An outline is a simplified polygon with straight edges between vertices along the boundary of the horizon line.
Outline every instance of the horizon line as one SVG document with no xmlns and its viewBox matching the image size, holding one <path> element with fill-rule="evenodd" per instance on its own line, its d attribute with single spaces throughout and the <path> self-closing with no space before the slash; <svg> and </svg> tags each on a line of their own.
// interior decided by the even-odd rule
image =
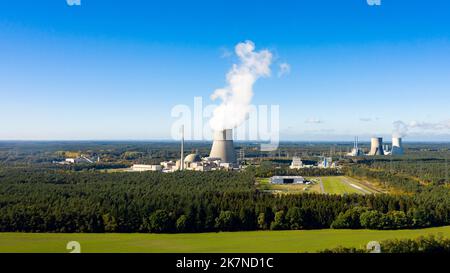
<svg viewBox="0 0 450 273">
<path fill-rule="evenodd" d="M 177 143 L 182 140 L 166 139 L 0 139 L 0 143 L 3 142 L 173 142 Z M 320 142 L 325 143 L 336 142 L 353 143 L 355 140 L 344 140 L 340 139 L 334 140 L 322 140 L 280 140 L 279 143 L 288 142 Z M 450 140 L 403 140 L 403 143 L 450 143 Z M 239 143 L 251 142 L 254 143 L 266 143 L 270 141 L 254 140 L 233 140 L 234 142 Z M 185 140 L 183 141 L 188 142 L 198 143 L 207 142 L 211 142 L 214 140 Z M 359 140 L 359 143 L 370 143 L 370 139 L 363 141 Z M 390 141 L 386 141 L 385 143 L 390 143 Z"/>
</svg>

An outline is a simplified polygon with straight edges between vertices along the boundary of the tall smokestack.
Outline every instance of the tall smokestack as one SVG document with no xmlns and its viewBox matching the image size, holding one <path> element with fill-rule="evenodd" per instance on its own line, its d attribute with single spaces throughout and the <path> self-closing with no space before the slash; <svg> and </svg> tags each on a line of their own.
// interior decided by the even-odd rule
<svg viewBox="0 0 450 273">
<path fill-rule="evenodd" d="M 212 148 L 210 154 L 210 158 L 220 158 L 223 163 L 237 163 L 233 142 L 232 129 L 227 129 L 222 131 L 214 131 L 214 138 Z"/>
<path fill-rule="evenodd" d="M 369 153 L 369 155 L 373 156 L 378 155 L 384 155 L 383 144 L 383 140 L 384 139 L 375 137 L 371 139 L 371 149 Z"/>
<path fill-rule="evenodd" d="M 398 137 L 393 137 L 392 140 L 392 155 L 403 155 L 404 153 L 403 147 L 402 144 L 402 138 Z"/>
</svg>

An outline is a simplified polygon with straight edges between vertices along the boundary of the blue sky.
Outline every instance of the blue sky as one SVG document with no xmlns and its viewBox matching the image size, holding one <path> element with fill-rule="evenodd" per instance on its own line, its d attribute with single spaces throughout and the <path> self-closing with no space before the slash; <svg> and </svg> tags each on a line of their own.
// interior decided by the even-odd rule
<svg viewBox="0 0 450 273">
<path fill-rule="evenodd" d="M 169 139 L 171 126 L 174 120 L 169 113 L 176 104 L 192 105 L 195 96 L 202 96 L 205 104 L 210 103 L 209 97 L 214 90 L 225 86 L 225 75 L 236 59 L 228 54 L 238 42 L 253 40 L 258 50 L 268 48 L 275 56 L 271 77 L 258 80 L 254 89 L 254 104 L 280 104 L 281 138 L 287 140 L 351 140 L 353 136 L 391 135 L 394 120 L 427 124 L 446 124 L 446 126 L 427 126 L 412 128 L 408 136 L 410 140 L 449 140 L 450 63 L 450 1 L 382 0 L 381 6 L 368 6 L 365 0 L 243 1 L 232 0 L 198 1 L 127 1 L 81 0 L 81 6 L 68 6 L 65 0 L 41 1 L 24 0 L 20 1 L 0 1 L 0 139 Z M 277 78 L 278 65 L 284 62 L 290 65 L 291 73 Z"/>
</svg>

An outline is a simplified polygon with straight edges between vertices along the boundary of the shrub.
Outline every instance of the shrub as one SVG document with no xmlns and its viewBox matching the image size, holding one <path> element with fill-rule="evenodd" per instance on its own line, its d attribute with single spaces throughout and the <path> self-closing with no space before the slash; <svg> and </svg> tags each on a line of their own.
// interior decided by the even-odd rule
<svg viewBox="0 0 450 273">
<path fill-rule="evenodd" d="M 169 214 L 164 210 L 157 210 L 147 219 L 144 220 L 143 229 L 145 231 L 156 233 L 170 232 L 171 230 L 172 222 Z"/>
<path fill-rule="evenodd" d="M 361 228 L 360 217 L 362 213 L 367 212 L 368 208 L 364 207 L 355 207 L 343 212 L 341 212 L 333 222 L 331 225 L 331 228 L 338 229 L 359 229 Z"/>
<path fill-rule="evenodd" d="M 216 222 L 215 226 L 218 230 L 225 231 L 230 231 L 237 230 L 239 225 L 238 217 L 232 212 L 230 211 L 221 211 L 215 222 Z"/>
<path fill-rule="evenodd" d="M 182 215 L 177 219 L 176 224 L 176 230 L 179 232 L 185 232 L 187 231 L 188 223 L 188 217 L 186 215 Z"/>
<path fill-rule="evenodd" d="M 304 213 L 300 208 L 296 207 L 292 207 L 288 209 L 288 211 L 286 215 L 286 222 L 287 228 L 294 230 L 302 229 L 304 225 Z"/>
<path fill-rule="evenodd" d="M 276 212 L 274 221 L 271 224 L 270 228 L 273 230 L 281 230 L 286 229 L 286 224 L 285 213 L 283 210 L 279 210 L 281 211 Z"/>
<path fill-rule="evenodd" d="M 374 210 L 370 210 L 365 212 L 360 215 L 360 221 L 361 225 L 363 228 L 372 229 L 381 229 L 386 226 L 385 225 L 385 215 L 382 213 L 378 211 Z"/>
</svg>

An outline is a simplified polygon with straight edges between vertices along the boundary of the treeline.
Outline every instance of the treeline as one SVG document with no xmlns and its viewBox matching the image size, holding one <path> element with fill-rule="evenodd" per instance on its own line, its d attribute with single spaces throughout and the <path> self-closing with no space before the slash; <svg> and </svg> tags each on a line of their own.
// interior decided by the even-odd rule
<svg viewBox="0 0 450 273">
<path fill-rule="evenodd" d="M 392 223 L 400 223 L 399 227 L 411 228 L 446 225 L 450 224 L 450 198 L 449 189 L 442 187 L 428 187 L 414 195 L 336 195 L 314 194 L 285 195 L 281 196 L 258 192 L 254 186 L 255 178 L 253 171 L 237 172 L 178 172 L 166 174 L 156 172 L 126 173 L 75 172 L 56 170 L 15 169 L 0 169 L 0 231 L 47 232 L 192 232 L 283 229 L 310 229 L 336 227 L 339 221 L 356 218 L 348 211 L 360 207 L 371 213 L 362 219 L 362 213 L 357 217 L 359 222 L 350 222 L 347 227 L 343 223 L 339 228 L 358 228 L 357 226 L 380 229 L 393 228 Z"/>
<path fill-rule="evenodd" d="M 442 237 L 438 237 L 431 235 L 426 237 L 422 236 L 415 239 L 394 239 L 382 241 L 380 243 L 380 252 L 383 253 L 450 253 L 450 239 Z M 321 253 L 369 253 L 374 250 L 363 248 L 352 248 L 338 247 L 336 248 L 323 250 Z"/>
<path fill-rule="evenodd" d="M 370 209 L 366 207 L 355 207 L 340 213 L 336 218 L 331 225 L 331 228 L 338 229 L 378 229 L 382 230 L 391 229 L 421 228 L 430 226 L 433 219 L 429 215 L 427 211 L 413 207 L 409 209 L 406 213 L 401 210 L 391 210 L 386 213 L 383 213 L 379 211 Z M 447 219 L 440 219 L 444 222 Z"/>
<path fill-rule="evenodd" d="M 0 141 L 0 166 L 28 166 L 32 165 L 36 166 L 44 166 L 53 161 L 62 161 L 68 157 L 74 157 L 81 154 L 90 155 L 98 155 L 103 163 L 116 163 L 127 164 L 140 163 L 151 164 L 179 157 L 179 142 L 137 141 L 126 142 L 122 141 L 17 141 Z M 186 152 L 193 151 L 197 151 L 204 156 L 208 155 L 211 148 L 211 143 L 205 142 L 186 142 L 185 145 Z"/>
<path fill-rule="evenodd" d="M 366 167 L 359 165 L 352 165 L 345 168 L 345 174 L 351 177 L 363 178 L 374 181 L 375 180 L 382 184 L 385 188 L 393 188 L 399 190 L 403 192 L 412 193 L 417 193 L 423 190 L 424 187 L 416 180 L 408 176 L 392 173 L 386 170 L 376 170 Z"/>
<path fill-rule="evenodd" d="M 381 158 L 371 159 L 366 158 L 362 160 L 357 160 L 358 165 L 364 167 L 372 169 L 379 170 L 391 173 L 391 174 L 417 178 L 424 182 L 436 184 L 444 184 L 450 182 L 450 153 L 435 152 L 433 156 L 412 156 L 410 155 L 402 157 L 398 157 L 379 159 Z"/>
</svg>

